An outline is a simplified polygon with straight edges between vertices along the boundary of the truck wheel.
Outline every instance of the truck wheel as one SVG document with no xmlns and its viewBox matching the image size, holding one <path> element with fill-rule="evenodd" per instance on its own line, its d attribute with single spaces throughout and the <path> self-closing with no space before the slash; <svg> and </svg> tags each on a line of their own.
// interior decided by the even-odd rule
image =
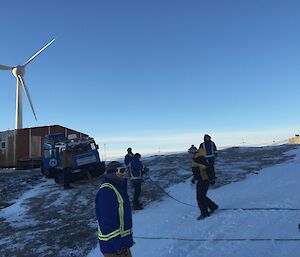
<svg viewBox="0 0 300 257">
<path fill-rule="evenodd" d="M 100 162 L 100 164 L 96 166 L 93 170 L 90 171 L 91 176 L 94 177 L 98 177 L 102 175 L 105 171 L 105 164 L 104 162 Z"/>
<path fill-rule="evenodd" d="M 56 169 L 54 168 L 53 168 L 49 170 L 47 176 L 47 177 L 52 178 L 54 178 L 56 173 L 60 172 Z"/>
<path fill-rule="evenodd" d="M 101 175 L 105 173 L 105 167 L 106 169 L 105 164 L 105 162 L 100 162 L 100 168 L 99 166 L 100 171 L 100 175 Z"/>
<path fill-rule="evenodd" d="M 55 174 L 54 179 L 57 184 L 63 184 L 64 183 L 64 179 L 63 174 Z"/>
<path fill-rule="evenodd" d="M 89 172 L 91 176 L 95 178 L 95 177 L 99 177 L 101 174 L 100 169 L 98 168 L 96 168 L 89 171 Z"/>
</svg>

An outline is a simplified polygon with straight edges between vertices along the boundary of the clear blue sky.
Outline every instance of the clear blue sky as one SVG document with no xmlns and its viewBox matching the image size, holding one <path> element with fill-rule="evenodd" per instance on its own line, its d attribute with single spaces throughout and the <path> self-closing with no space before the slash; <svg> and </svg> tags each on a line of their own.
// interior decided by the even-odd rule
<svg viewBox="0 0 300 257">
<path fill-rule="evenodd" d="M 84 132 L 96 138 L 100 145 L 106 144 L 107 151 L 124 151 L 129 145 L 141 152 L 187 149 L 191 143 L 198 145 L 202 141 L 203 133 L 210 133 L 218 145 L 238 144 L 243 141 L 250 143 L 284 139 L 299 132 L 300 54 L 300 1 L 239 1 L 195 1 L 157 0 L 57 1 L 24 1 L 18 0 L 1 2 L 0 64 L 11 66 L 24 63 L 28 58 L 54 37 L 56 41 L 28 66 L 25 77 L 38 118 L 36 123 L 24 94 L 24 127 L 58 124 Z M 14 128 L 15 118 L 15 79 L 10 72 L 0 70 L 0 131 Z"/>
</svg>

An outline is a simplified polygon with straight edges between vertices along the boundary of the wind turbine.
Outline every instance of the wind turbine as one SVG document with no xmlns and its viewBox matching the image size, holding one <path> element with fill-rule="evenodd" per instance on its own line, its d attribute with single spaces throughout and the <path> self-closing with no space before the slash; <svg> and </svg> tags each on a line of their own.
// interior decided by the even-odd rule
<svg viewBox="0 0 300 257">
<path fill-rule="evenodd" d="M 15 129 L 21 129 L 23 126 L 23 120 L 22 101 L 22 86 L 24 89 L 26 94 L 32 110 L 34 116 L 36 120 L 38 120 L 37 119 L 33 105 L 31 99 L 29 92 L 29 90 L 25 83 L 24 79 L 25 71 L 26 66 L 32 61 L 43 51 L 55 41 L 55 39 L 53 39 L 31 57 L 22 65 L 18 65 L 13 67 L 2 65 L 0 65 L 0 70 L 11 70 L 13 74 L 16 78 L 17 83 L 16 86 L 16 112 Z"/>
</svg>

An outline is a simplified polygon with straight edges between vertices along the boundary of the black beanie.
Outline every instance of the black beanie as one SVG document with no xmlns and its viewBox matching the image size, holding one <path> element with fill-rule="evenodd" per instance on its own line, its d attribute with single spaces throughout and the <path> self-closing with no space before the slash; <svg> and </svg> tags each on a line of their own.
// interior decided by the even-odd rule
<svg viewBox="0 0 300 257">
<path fill-rule="evenodd" d="M 113 161 L 109 163 L 106 168 L 107 174 L 114 173 L 115 173 L 117 168 L 120 167 L 122 167 L 122 164 L 121 163 L 116 161 Z"/>
</svg>

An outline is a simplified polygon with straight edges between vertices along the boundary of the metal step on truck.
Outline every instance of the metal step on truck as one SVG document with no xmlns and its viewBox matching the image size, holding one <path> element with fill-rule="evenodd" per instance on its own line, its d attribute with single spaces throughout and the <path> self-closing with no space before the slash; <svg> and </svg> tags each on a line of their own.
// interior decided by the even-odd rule
<svg viewBox="0 0 300 257">
<path fill-rule="evenodd" d="M 93 138 L 82 139 L 78 139 L 75 135 L 69 135 L 68 138 L 63 134 L 47 134 L 45 138 L 43 149 L 41 165 L 41 172 L 47 177 L 54 178 L 56 183 L 63 183 L 62 152 L 67 148 L 71 149 L 72 155 L 72 176 L 71 180 L 73 181 L 77 180 L 81 178 L 98 177 L 105 172 L 105 162 L 101 161 L 98 151 L 99 147 L 95 142 Z"/>
</svg>

